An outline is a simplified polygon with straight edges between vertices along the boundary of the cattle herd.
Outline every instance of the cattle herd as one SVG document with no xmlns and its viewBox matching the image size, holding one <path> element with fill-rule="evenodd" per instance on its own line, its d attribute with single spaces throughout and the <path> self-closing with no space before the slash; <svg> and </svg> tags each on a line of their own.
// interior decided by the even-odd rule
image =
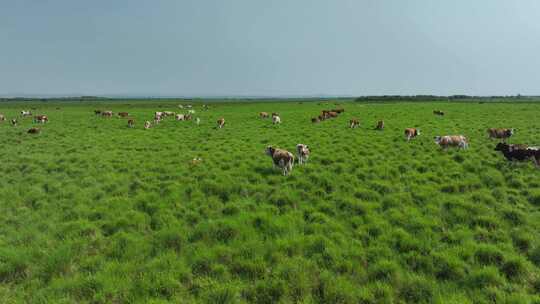
<svg viewBox="0 0 540 304">
<path fill-rule="evenodd" d="M 515 129 L 499 128 L 487 128 L 488 138 L 503 140 L 495 146 L 495 151 L 500 151 L 508 161 L 523 161 L 532 160 L 538 168 L 540 165 L 540 147 L 529 146 L 524 144 L 508 144 L 507 141 L 515 133 Z M 268 146 L 264 153 L 272 158 L 273 167 L 279 167 L 284 175 L 290 174 L 293 168 L 295 156 L 289 151 L 271 146 Z M 183 113 L 177 113 L 170 111 L 165 111 L 155 112 L 153 122 L 147 119 L 144 123 L 144 129 L 149 129 L 158 124 L 164 119 L 168 117 L 172 117 L 179 121 L 187 121 L 192 120 L 195 113 L 191 105 L 179 105 L 178 107 L 182 109 L 190 109 Z M 435 136 L 434 141 L 438 145 L 443 149 L 454 147 L 460 149 L 467 149 L 469 145 L 468 139 L 462 135 L 445 135 L 443 136 Z M 328 110 L 322 110 L 318 116 L 311 119 L 311 123 L 319 123 L 326 120 L 336 118 L 346 111 L 342 108 Z M 306 164 L 310 155 L 310 150 L 307 144 L 297 144 L 296 149 L 298 164 Z M 33 122 L 42 124 L 50 122 L 46 115 L 34 115 L 28 110 L 24 110 L 19 113 L 22 118 L 33 117 Z M 274 112 L 271 115 L 266 112 L 260 112 L 258 116 L 262 119 L 271 118 L 273 125 L 281 124 L 281 118 L 279 114 Z M 408 142 L 421 134 L 419 129 L 415 128 L 406 128 L 404 132 L 405 138 Z M 135 127 L 135 120 L 131 118 L 128 112 L 117 112 L 118 118 L 127 118 L 127 125 L 130 129 Z M 95 110 L 94 114 L 106 118 L 111 118 L 115 114 L 111 111 Z M 360 121 L 356 118 L 349 119 L 349 128 L 354 129 L 360 127 Z M 222 129 L 225 125 L 225 118 L 218 118 L 216 129 Z M 39 134 L 42 130 L 37 127 L 32 127 L 26 132 L 30 134 Z M 385 125 L 383 120 L 379 120 L 375 126 L 375 130 L 383 130 Z M 444 116 L 444 112 L 440 110 L 434 110 L 433 114 L 439 116 Z M 17 126 L 18 120 L 14 117 L 11 121 L 12 126 Z M 6 121 L 6 115 L 0 114 L 0 122 Z M 195 122 L 198 126 L 200 123 L 200 118 L 196 117 Z M 203 105 L 203 110 L 209 110 L 208 105 Z M 194 163 L 199 163 L 201 159 L 197 159 Z"/>
</svg>

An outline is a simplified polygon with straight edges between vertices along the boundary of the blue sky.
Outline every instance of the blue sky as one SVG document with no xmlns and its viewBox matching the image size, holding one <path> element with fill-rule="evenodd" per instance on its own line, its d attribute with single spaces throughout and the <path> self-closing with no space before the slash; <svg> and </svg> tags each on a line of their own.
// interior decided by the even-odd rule
<svg viewBox="0 0 540 304">
<path fill-rule="evenodd" d="M 108 0 L 0 0 L 0 94 L 43 94 L 229 96 L 250 95 L 266 96 L 309 95 L 448 94 L 497 95 L 510 94 L 540 94 L 540 0 L 456 0 L 450 1 L 428 0 L 274 0 L 270 1 L 254 0 L 178 0 L 174 1 Z"/>
</svg>

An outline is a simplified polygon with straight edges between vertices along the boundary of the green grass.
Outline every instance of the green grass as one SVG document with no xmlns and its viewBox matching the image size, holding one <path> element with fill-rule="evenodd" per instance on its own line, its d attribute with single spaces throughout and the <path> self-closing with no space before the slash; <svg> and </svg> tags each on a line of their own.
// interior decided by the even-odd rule
<svg viewBox="0 0 540 304">
<path fill-rule="evenodd" d="M 540 104 L 482 103 L 340 103 L 347 110 L 339 118 L 313 125 L 309 120 L 323 109 L 337 107 L 329 102 L 212 103 L 209 112 L 195 106 L 201 125 L 168 119 L 148 131 L 141 126 L 159 110 L 178 111 L 177 103 L 153 101 L 120 101 L 107 104 L 73 103 L 0 103 L 0 112 L 10 119 L 24 109 L 36 107 L 34 112 L 50 116 L 40 135 L 25 134 L 33 124 L 28 117 L 15 128 L 6 121 L 0 124 L 0 297 L 2 303 L 441 303 L 540 303 L 540 171 L 531 163 L 509 164 L 493 149 L 496 142 L 486 138 L 486 127 L 517 127 L 512 143 L 540 144 Z M 295 166 L 290 176 L 283 177 L 263 151 L 268 144 L 293 151 L 297 143 L 309 144 L 312 154 L 307 166 Z M 433 142 L 434 135 L 463 134 L 470 139 L 470 149 L 441 151 Z M 92 110 L 128 111 L 136 120 L 136 128 L 128 129 L 126 119 L 95 117 Z M 256 115 L 261 111 L 281 113 L 282 125 L 276 126 Z M 419 127 L 423 134 L 407 144 L 402 134 L 405 127 Z M 347 127 L 350 117 L 360 118 L 361 127 L 352 131 Z M 224 129 L 215 130 L 215 121 L 224 116 L 227 122 Z M 385 119 L 385 131 L 373 130 L 378 119 Z M 432 115 L 434 108 L 446 112 L 444 118 Z M 198 156 L 203 160 L 195 166 L 189 162 Z"/>
</svg>

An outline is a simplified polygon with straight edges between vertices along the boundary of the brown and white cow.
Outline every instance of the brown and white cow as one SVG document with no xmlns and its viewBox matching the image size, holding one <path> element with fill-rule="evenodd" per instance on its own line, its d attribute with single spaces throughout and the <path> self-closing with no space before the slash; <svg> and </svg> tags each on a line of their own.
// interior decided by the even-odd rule
<svg viewBox="0 0 540 304">
<path fill-rule="evenodd" d="M 434 139 L 436 144 L 438 144 L 441 148 L 446 149 L 449 147 L 456 147 L 460 149 L 467 149 L 468 147 L 468 141 L 466 137 L 462 135 L 447 135 L 445 136 L 436 136 Z"/>
<path fill-rule="evenodd" d="M 307 163 L 308 160 L 310 155 L 310 150 L 308 146 L 309 145 L 301 144 L 297 144 L 296 149 L 297 149 L 298 161 L 299 164 L 303 164 Z"/>
<path fill-rule="evenodd" d="M 150 129 L 152 126 L 151 122 L 149 121 L 145 121 L 144 128 L 145 129 Z"/>
<path fill-rule="evenodd" d="M 409 141 L 413 138 L 418 137 L 416 136 L 420 135 L 420 130 L 415 128 L 406 128 L 404 134 L 405 132 L 405 137 L 407 141 Z"/>
<path fill-rule="evenodd" d="M 354 118 L 350 120 L 349 123 L 350 128 L 355 128 L 359 127 L 359 120 L 355 118 Z"/>
<path fill-rule="evenodd" d="M 48 117 L 45 115 L 36 115 L 38 116 L 34 116 L 34 122 L 37 123 L 44 123 L 48 122 Z"/>
<path fill-rule="evenodd" d="M 536 167 L 540 167 L 540 147 L 531 147 L 522 144 L 518 145 L 516 144 L 498 143 L 494 150 L 502 152 L 505 157 L 508 161 L 515 161 L 513 160 L 521 161 L 525 161 L 531 159 L 535 162 Z"/>
<path fill-rule="evenodd" d="M 165 111 L 164 110 L 163 115 L 167 117 L 170 116 L 175 116 L 175 112 L 169 111 Z"/>
<path fill-rule="evenodd" d="M 129 113 L 127 112 L 119 112 L 117 115 L 120 117 L 124 118 L 129 116 Z"/>
<path fill-rule="evenodd" d="M 277 116 L 272 116 L 272 123 L 275 124 L 280 124 L 281 122 L 281 120 L 280 116 L 275 115 Z"/>
<path fill-rule="evenodd" d="M 217 120 L 217 124 L 218 128 L 223 128 L 225 124 L 225 119 L 223 118 L 221 118 Z"/>
<path fill-rule="evenodd" d="M 186 114 L 184 117 L 184 118 L 186 121 L 191 120 L 192 120 L 193 116 L 190 114 Z"/>
<path fill-rule="evenodd" d="M 32 116 L 32 115 L 31 111 L 27 110 L 23 110 L 22 112 L 21 110 L 21 116 L 23 117 Z"/>
<path fill-rule="evenodd" d="M 32 127 L 34 128 L 32 128 L 27 131 L 27 133 L 32 134 L 38 134 L 40 133 L 40 129 L 38 128 Z"/>
<path fill-rule="evenodd" d="M 176 118 L 177 121 L 183 121 L 185 119 L 185 115 L 183 114 L 176 114 L 175 118 Z"/>
<path fill-rule="evenodd" d="M 384 122 L 385 121 L 381 120 L 379 121 L 378 121 L 375 129 L 378 130 L 383 130 L 385 125 L 384 126 Z"/>
<path fill-rule="evenodd" d="M 113 112 L 111 111 L 102 111 L 101 113 L 102 117 L 109 117 L 109 118 L 113 116 Z"/>
<path fill-rule="evenodd" d="M 134 119 L 129 119 L 127 123 L 129 128 L 133 128 L 135 123 Z"/>
<path fill-rule="evenodd" d="M 273 163 L 273 167 L 278 167 L 282 169 L 283 175 L 288 175 L 292 171 L 294 162 L 294 155 L 288 151 L 281 149 L 271 147 L 273 146 L 268 146 L 265 151 L 266 155 L 271 156 Z"/>
<path fill-rule="evenodd" d="M 260 112 L 259 115 L 260 118 L 268 118 L 269 116 L 270 115 L 266 112 Z"/>
<path fill-rule="evenodd" d="M 338 113 L 333 111 L 328 112 L 326 113 L 328 118 L 334 118 L 338 117 Z"/>
<path fill-rule="evenodd" d="M 489 128 L 488 130 L 487 128 L 488 137 L 492 139 L 503 139 L 503 141 L 505 141 L 514 134 L 515 130 L 513 128 L 507 129 L 509 128 Z"/>
</svg>

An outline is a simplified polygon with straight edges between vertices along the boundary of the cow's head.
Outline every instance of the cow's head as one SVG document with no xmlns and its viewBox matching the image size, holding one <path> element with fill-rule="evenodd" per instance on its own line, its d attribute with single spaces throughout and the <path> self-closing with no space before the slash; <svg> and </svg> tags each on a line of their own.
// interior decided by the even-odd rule
<svg viewBox="0 0 540 304">
<path fill-rule="evenodd" d="M 435 143 L 438 144 L 441 142 L 441 136 L 435 136 L 434 139 Z"/>
<path fill-rule="evenodd" d="M 497 151 L 508 151 L 509 149 L 509 145 L 505 143 L 501 143 L 503 142 L 497 144 L 494 150 Z"/>
<path fill-rule="evenodd" d="M 265 154 L 272 157 L 275 151 L 275 148 L 271 147 L 273 146 L 268 146 L 265 150 Z"/>
</svg>

